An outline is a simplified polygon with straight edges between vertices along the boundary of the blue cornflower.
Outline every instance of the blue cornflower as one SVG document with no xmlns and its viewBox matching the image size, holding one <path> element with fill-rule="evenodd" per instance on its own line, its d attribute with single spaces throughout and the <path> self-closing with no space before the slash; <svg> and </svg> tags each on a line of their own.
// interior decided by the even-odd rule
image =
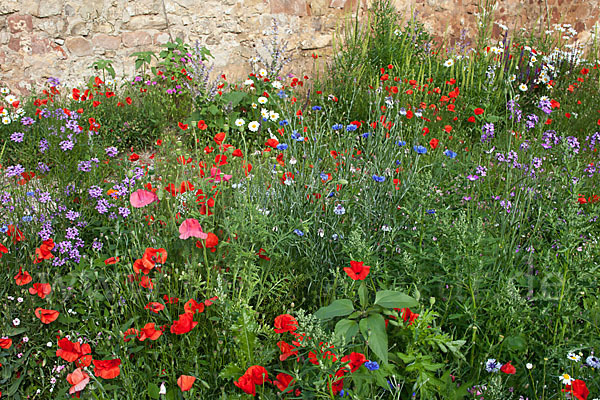
<svg viewBox="0 0 600 400">
<path fill-rule="evenodd" d="M 429 209 L 425 211 L 427 212 L 425 213 L 430 214 L 435 214 L 435 210 L 433 209 Z"/>
<path fill-rule="evenodd" d="M 379 364 L 375 361 L 368 361 L 364 363 L 364 365 L 368 370 L 373 371 L 378 370 L 379 368 Z"/>
<path fill-rule="evenodd" d="M 8 230 L 8 226 L 6 225 L 4 225 L 0 227 L 0 233 L 6 233 Z"/>
<path fill-rule="evenodd" d="M 26 192 L 26 195 L 30 197 L 31 197 L 35 196 L 35 192 L 31 191 L 27 191 L 29 192 Z"/>
<path fill-rule="evenodd" d="M 284 143 L 279 143 L 281 144 L 278 144 L 276 148 L 279 150 L 286 150 L 288 147 L 288 145 Z"/>
<path fill-rule="evenodd" d="M 312 109 L 314 111 L 318 111 L 322 110 L 322 107 L 320 106 L 313 106 Z"/>
<path fill-rule="evenodd" d="M 276 94 L 279 96 L 279 97 L 283 99 L 283 98 L 287 98 L 288 96 L 283 89 L 281 90 Z"/>
<path fill-rule="evenodd" d="M 24 222 L 31 222 L 33 218 L 32 216 L 28 215 L 25 216 L 23 216 L 22 219 Z"/>
<path fill-rule="evenodd" d="M 320 174 L 320 178 L 323 180 L 328 180 L 329 178 L 329 177 L 326 173 L 322 172 Z"/>
<path fill-rule="evenodd" d="M 419 146 L 421 145 L 417 146 L 413 146 L 413 149 L 419 154 L 425 154 L 427 153 L 427 149 L 423 146 Z"/>
<path fill-rule="evenodd" d="M 371 133 L 369 132 L 365 132 L 367 133 L 362 134 L 362 138 L 366 138 L 365 139 L 369 137 Z"/>
<path fill-rule="evenodd" d="M 302 137 L 295 129 L 292 133 L 291 137 L 293 140 L 300 141 L 304 141 L 304 137 Z"/>
<path fill-rule="evenodd" d="M 351 124 L 347 126 L 346 129 L 349 132 L 355 131 L 357 128 L 357 126 L 353 124 Z"/>
<path fill-rule="evenodd" d="M 300 231 L 302 230 L 297 229 L 296 228 L 293 232 L 299 236 L 301 237 L 304 236 L 304 232 Z"/>
<path fill-rule="evenodd" d="M 444 155 L 445 155 L 451 159 L 454 159 L 457 155 L 457 153 L 448 149 L 444 151 Z"/>
<path fill-rule="evenodd" d="M 396 165 L 400 165 L 401 163 L 401 161 L 399 160 L 397 160 L 395 161 Z"/>
<path fill-rule="evenodd" d="M 495 360 L 497 359 L 488 359 L 485 364 L 485 368 L 487 372 L 494 373 L 498 372 L 502 366 L 503 365 Z"/>
<path fill-rule="evenodd" d="M 279 120 L 279 125 L 281 126 L 285 126 L 289 124 L 288 120 L 284 119 L 280 121 Z"/>
<path fill-rule="evenodd" d="M 385 177 L 384 176 L 380 176 L 374 175 L 371 177 L 377 182 L 383 182 L 385 181 Z"/>
<path fill-rule="evenodd" d="M 401 147 L 405 146 L 406 145 L 406 141 L 397 141 L 396 144 Z"/>
<path fill-rule="evenodd" d="M 341 124 L 335 124 L 332 126 L 332 130 L 340 130 L 344 128 L 345 127 Z"/>
</svg>

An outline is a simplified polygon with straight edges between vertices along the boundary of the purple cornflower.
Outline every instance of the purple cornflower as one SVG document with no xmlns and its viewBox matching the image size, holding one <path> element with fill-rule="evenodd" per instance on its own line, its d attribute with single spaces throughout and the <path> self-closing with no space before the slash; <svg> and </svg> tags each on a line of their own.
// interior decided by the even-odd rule
<svg viewBox="0 0 600 400">
<path fill-rule="evenodd" d="M 106 147 L 105 151 L 108 157 L 116 157 L 118 153 L 118 149 L 116 147 L 112 146 L 107 148 Z"/>
<path fill-rule="evenodd" d="M 49 148 L 49 144 L 47 140 L 44 138 L 42 138 L 39 143 L 39 149 L 41 153 L 45 153 L 45 151 Z"/>
<path fill-rule="evenodd" d="M 97 238 L 95 238 L 92 244 L 92 249 L 96 251 L 101 251 L 102 247 L 103 247 L 103 243 L 97 240 Z"/>
<path fill-rule="evenodd" d="M 69 227 L 68 229 L 67 227 L 65 238 L 68 239 L 73 240 L 79 237 L 79 232 L 77 228 L 73 227 Z"/>
<path fill-rule="evenodd" d="M 21 121 L 22 125 L 26 126 L 31 125 L 36 122 L 35 121 L 33 118 L 29 117 L 25 117 L 21 119 Z"/>
<path fill-rule="evenodd" d="M 487 168 L 484 166 L 478 166 L 476 170 L 476 173 L 483 177 L 485 177 L 487 174 Z"/>
<path fill-rule="evenodd" d="M 84 172 L 90 172 L 91 170 L 91 161 L 80 161 L 78 165 L 78 170 Z"/>
<path fill-rule="evenodd" d="M 46 164 L 42 162 L 38 162 L 38 166 L 37 169 L 42 172 L 46 173 L 50 171 L 50 169 Z"/>
<path fill-rule="evenodd" d="M 580 145 L 577 138 L 572 136 L 570 136 L 565 139 L 567 139 L 567 143 L 571 148 L 574 152 L 574 153 L 578 154 Z"/>
<path fill-rule="evenodd" d="M 97 198 L 101 196 L 102 194 L 102 189 L 99 187 L 94 185 L 93 187 L 92 185 L 88 191 L 89 195 L 93 198 Z"/>
<path fill-rule="evenodd" d="M 70 210 L 66 212 L 65 217 L 71 221 L 73 221 L 80 217 L 80 213 L 72 210 Z"/>
<path fill-rule="evenodd" d="M 49 192 L 41 192 L 38 198 L 39 203 L 44 203 L 44 204 L 52 200 L 51 196 Z"/>
<path fill-rule="evenodd" d="M 49 77 L 47 80 L 48 83 L 50 87 L 55 87 L 60 85 L 60 81 L 58 78 L 54 77 Z"/>
<path fill-rule="evenodd" d="M 530 130 L 534 128 L 539 121 L 539 117 L 538 116 L 534 114 L 529 114 L 531 115 L 528 115 L 526 120 L 525 123 L 527 130 Z"/>
<path fill-rule="evenodd" d="M 480 176 L 471 174 L 467 176 L 467 179 L 471 181 L 475 181 L 479 179 L 479 177 Z"/>
<path fill-rule="evenodd" d="M 25 172 L 25 168 L 23 167 L 19 164 L 18 164 L 14 166 L 10 166 L 6 168 L 5 176 L 8 177 L 12 177 L 17 176 L 24 172 Z"/>
<path fill-rule="evenodd" d="M 10 137 L 10 139 L 14 142 L 19 143 L 23 142 L 24 134 L 25 133 L 19 132 L 14 132 Z"/>
<path fill-rule="evenodd" d="M 123 218 L 127 218 L 127 216 L 131 213 L 129 209 L 126 207 L 120 207 L 118 208 L 118 212 Z"/>
<path fill-rule="evenodd" d="M 97 203 L 96 210 L 101 214 L 105 214 L 109 209 L 109 204 L 107 200 L 105 199 L 99 199 Z"/>
<path fill-rule="evenodd" d="M 551 103 L 549 99 L 540 99 L 540 100 L 538 104 L 538 108 L 542 110 L 545 114 L 549 114 L 552 112 L 552 108 Z"/>
<path fill-rule="evenodd" d="M 63 151 L 72 150 L 74 146 L 74 145 L 73 141 L 69 140 L 64 140 L 66 141 L 61 141 L 59 144 L 61 148 Z"/>
<path fill-rule="evenodd" d="M 482 129 L 481 142 L 484 143 L 493 139 L 494 135 L 494 128 L 495 128 L 493 123 L 487 123 L 483 125 Z"/>
<path fill-rule="evenodd" d="M 507 108 L 511 115 L 510 115 L 509 119 L 513 119 L 513 117 L 515 118 L 517 122 L 520 122 L 522 114 L 519 104 L 515 102 L 517 101 L 511 100 L 507 103 Z"/>
</svg>

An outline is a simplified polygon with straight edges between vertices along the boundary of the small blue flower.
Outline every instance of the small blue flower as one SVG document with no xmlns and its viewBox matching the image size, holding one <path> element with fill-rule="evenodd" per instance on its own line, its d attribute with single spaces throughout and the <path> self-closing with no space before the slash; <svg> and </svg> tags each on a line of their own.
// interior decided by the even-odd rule
<svg viewBox="0 0 600 400">
<path fill-rule="evenodd" d="M 396 165 L 400 165 L 401 163 L 401 161 L 399 160 L 397 160 L 395 161 Z"/>
<path fill-rule="evenodd" d="M 27 191 L 29 192 L 26 192 L 26 195 L 30 197 L 31 197 L 35 196 L 35 192 L 31 191 Z"/>
<path fill-rule="evenodd" d="M 374 175 L 371 177 L 377 182 L 383 182 L 385 181 L 385 177 L 384 176 L 380 176 Z"/>
<path fill-rule="evenodd" d="M 333 191 L 329 193 L 327 197 L 328 198 L 334 197 L 335 196 L 335 192 Z"/>
<path fill-rule="evenodd" d="M 322 172 L 320 174 L 320 178 L 323 180 L 328 180 L 329 178 L 329 177 L 326 173 Z"/>
<path fill-rule="evenodd" d="M 276 148 L 279 150 L 286 150 L 288 147 L 288 145 L 284 143 L 279 143 L 281 144 L 278 144 Z"/>
<path fill-rule="evenodd" d="M 451 159 L 454 159 L 457 155 L 457 153 L 448 149 L 444 151 L 444 155 L 445 155 Z"/>
<path fill-rule="evenodd" d="M 2 225 L 4 226 L 0 227 L 0 233 L 6 233 L 8 230 L 8 226 L 6 225 Z"/>
<path fill-rule="evenodd" d="M 414 151 L 415 151 L 419 154 L 425 154 L 427 153 L 427 149 L 423 146 L 419 146 L 421 145 L 417 146 L 413 146 Z"/>
<path fill-rule="evenodd" d="M 293 140 L 300 141 L 304 141 L 304 137 L 302 137 L 295 129 L 292 133 L 291 137 Z"/>
<path fill-rule="evenodd" d="M 283 89 L 281 90 L 276 94 L 279 96 L 279 97 L 283 99 L 283 98 L 287 98 L 288 96 Z"/>
<path fill-rule="evenodd" d="M 296 228 L 293 232 L 299 236 L 301 237 L 304 236 L 304 232 L 300 231 L 302 230 L 297 229 Z"/>
<path fill-rule="evenodd" d="M 268 121 L 268 118 L 267 117 L 263 117 L 262 120 L 263 121 Z"/>
<path fill-rule="evenodd" d="M 357 128 L 357 126 L 353 124 L 351 124 L 347 126 L 346 129 L 349 132 L 355 131 Z"/>
<path fill-rule="evenodd" d="M 284 119 L 280 121 L 279 120 L 279 125 L 281 126 L 285 126 L 289 124 L 288 120 Z"/>
<path fill-rule="evenodd" d="M 431 215 L 434 214 L 435 214 L 435 210 L 433 209 L 430 209 L 426 210 L 426 213 Z"/>
<path fill-rule="evenodd" d="M 335 124 L 332 126 L 332 130 L 340 130 L 344 128 L 345 127 L 341 124 Z"/>
<path fill-rule="evenodd" d="M 23 216 L 22 219 L 25 222 L 31 222 L 33 218 L 31 217 L 33 216 L 25 215 L 27 216 Z"/>
<path fill-rule="evenodd" d="M 375 361 L 368 361 L 364 363 L 364 365 L 368 370 L 373 371 L 378 370 L 379 368 L 379 364 Z"/>
<path fill-rule="evenodd" d="M 312 109 L 314 111 L 319 111 L 323 108 L 320 106 L 313 106 Z"/>
<path fill-rule="evenodd" d="M 406 141 L 397 141 L 396 144 L 401 147 L 405 146 L 406 145 Z"/>
<path fill-rule="evenodd" d="M 366 139 L 367 138 L 369 137 L 371 133 L 369 132 L 365 132 L 367 133 L 362 134 L 362 138 Z"/>
<path fill-rule="evenodd" d="M 344 389 L 341 389 L 339 393 L 340 398 L 341 397 L 345 397 L 346 392 L 345 391 Z"/>
</svg>

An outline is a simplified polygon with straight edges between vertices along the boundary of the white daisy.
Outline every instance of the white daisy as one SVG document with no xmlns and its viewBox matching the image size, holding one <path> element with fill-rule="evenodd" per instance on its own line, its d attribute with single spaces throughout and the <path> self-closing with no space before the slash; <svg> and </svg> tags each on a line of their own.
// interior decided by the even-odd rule
<svg viewBox="0 0 600 400">
<path fill-rule="evenodd" d="M 261 104 L 265 104 L 269 101 L 268 100 L 266 97 L 262 96 L 260 97 L 259 97 L 257 101 Z"/>
<path fill-rule="evenodd" d="M 257 132 L 260 126 L 260 125 L 257 121 L 253 121 L 248 124 L 248 128 L 253 132 Z"/>
<path fill-rule="evenodd" d="M 11 94 L 9 94 L 9 95 L 5 97 L 5 101 L 11 104 L 16 101 L 17 101 L 17 97 Z"/>
<path fill-rule="evenodd" d="M 5 125 L 7 125 L 11 123 L 11 119 L 7 116 L 6 116 L 2 118 L 2 123 Z"/>
<path fill-rule="evenodd" d="M 277 81 L 276 81 L 272 83 L 272 86 L 276 89 L 281 89 L 283 85 L 282 84 L 281 82 Z"/>
<path fill-rule="evenodd" d="M 570 352 L 567 354 L 567 358 L 570 360 L 577 362 L 579 362 L 581 358 L 582 357 L 574 353 Z"/>
<path fill-rule="evenodd" d="M 265 78 L 263 77 L 267 76 L 267 71 L 263 68 L 258 71 L 258 75 L 262 78 Z"/>
<path fill-rule="evenodd" d="M 575 380 L 567 373 L 565 373 L 560 376 L 559 377 L 560 381 L 565 385 L 569 385 Z"/>
<path fill-rule="evenodd" d="M 264 118 L 269 118 L 269 111 L 263 108 L 262 110 L 261 108 L 261 116 Z"/>
<path fill-rule="evenodd" d="M 4 87 L 2 88 L 0 88 L 0 93 L 2 94 L 6 94 L 10 93 L 10 90 L 8 88 Z"/>
<path fill-rule="evenodd" d="M 258 105 L 256 103 L 252 103 L 251 106 L 253 109 L 257 109 Z"/>
<path fill-rule="evenodd" d="M 255 82 L 251 79 L 246 79 L 248 80 L 244 81 L 244 85 L 251 85 Z"/>
<path fill-rule="evenodd" d="M 270 110 L 269 116 L 270 120 L 274 122 L 276 122 L 279 118 L 279 114 L 277 112 L 271 111 Z"/>
<path fill-rule="evenodd" d="M 454 60 L 451 58 L 449 59 L 444 62 L 444 66 L 450 68 L 448 67 L 452 67 L 454 64 Z"/>
<path fill-rule="evenodd" d="M 523 92 L 527 91 L 528 88 L 526 84 L 523 83 L 519 85 L 519 90 L 521 90 Z"/>
<path fill-rule="evenodd" d="M 239 118 L 240 119 L 236 119 L 235 124 L 238 127 L 243 127 L 245 125 L 245 121 L 243 119 Z"/>
</svg>

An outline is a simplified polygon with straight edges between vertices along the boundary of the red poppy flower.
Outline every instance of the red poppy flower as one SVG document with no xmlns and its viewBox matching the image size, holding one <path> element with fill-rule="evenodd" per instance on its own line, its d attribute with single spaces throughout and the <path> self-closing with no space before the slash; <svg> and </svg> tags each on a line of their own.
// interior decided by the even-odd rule
<svg viewBox="0 0 600 400">
<path fill-rule="evenodd" d="M 163 333 L 161 330 L 156 330 L 155 327 L 155 323 L 148 323 L 139 331 L 138 335 L 138 339 L 141 341 L 145 341 L 147 339 L 154 341 L 158 339 Z"/>
<path fill-rule="evenodd" d="M 177 379 L 177 384 L 183 392 L 188 391 L 191 389 L 196 379 L 196 378 L 192 376 L 182 375 Z"/>
<path fill-rule="evenodd" d="M 282 354 L 280 356 L 280 361 L 284 361 L 288 358 L 293 355 L 297 356 L 298 352 L 296 348 L 284 341 L 280 341 L 276 343 Z"/>
<path fill-rule="evenodd" d="M 2 244 L 0 242 L 0 258 L 2 258 L 2 255 L 8 253 L 8 249 Z"/>
<path fill-rule="evenodd" d="M 185 313 L 189 313 L 193 314 L 197 312 L 202 313 L 203 312 L 205 308 L 205 304 L 203 303 L 197 303 L 194 298 L 189 300 L 189 301 L 184 304 L 184 309 Z"/>
<path fill-rule="evenodd" d="M 146 248 L 145 252 L 143 256 L 142 260 L 146 262 L 150 262 L 154 264 L 165 264 L 167 257 L 167 251 L 163 248 L 156 249 L 154 248 Z"/>
<path fill-rule="evenodd" d="M 251 377 L 245 374 L 244 374 L 236 381 L 234 381 L 234 385 L 238 387 L 246 393 L 251 395 L 254 396 L 256 395 L 256 388 L 254 383 L 253 382 Z"/>
<path fill-rule="evenodd" d="M 195 237 L 201 239 L 207 239 L 208 235 L 203 232 L 198 220 L 191 218 L 187 219 L 180 225 L 179 230 L 180 234 L 179 238 L 184 240 L 190 237 Z"/>
<path fill-rule="evenodd" d="M 270 147 L 275 148 L 279 145 L 279 144 L 278 140 L 274 139 L 271 138 L 270 140 L 269 138 L 265 144 Z"/>
<path fill-rule="evenodd" d="M 350 368 L 350 372 L 354 372 L 367 361 L 366 357 L 361 353 L 353 352 L 349 355 L 345 355 L 347 356 L 342 357 L 341 362 L 344 363 L 348 362 L 348 367 Z"/>
<path fill-rule="evenodd" d="M 476 120 L 474 116 L 470 116 L 467 121 L 471 123 L 474 123 Z"/>
<path fill-rule="evenodd" d="M 23 272 L 21 267 L 20 266 L 19 271 L 19 272 L 14 278 L 18 286 L 22 286 L 27 284 L 31 282 L 32 281 L 32 277 L 31 276 L 27 271 Z"/>
<path fill-rule="evenodd" d="M 203 241 L 197 241 L 196 246 L 199 248 L 203 248 L 205 244 L 206 248 L 213 249 L 218 245 L 219 241 L 218 237 L 213 233 L 211 232 L 207 232 L 208 237 Z"/>
<path fill-rule="evenodd" d="M 174 321 L 170 329 L 170 332 L 178 335 L 187 333 L 191 331 L 198 323 L 198 322 L 193 321 L 194 313 L 185 313 L 180 315 L 178 320 Z"/>
<path fill-rule="evenodd" d="M 49 324 L 57 319 L 60 313 L 58 311 L 45 309 L 39 307 L 35 309 L 35 316 L 40 319 L 42 323 L 47 324 Z"/>
<path fill-rule="evenodd" d="M 0 338 L 0 348 L 5 349 L 9 349 L 12 345 L 12 339 L 8 338 Z"/>
<path fill-rule="evenodd" d="M 44 240 L 41 246 L 35 250 L 36 259 L 34 260 L 34 264 L 42 262 L 44 260 L 48 260 L 54 258 L 54 256 L 51 252 L 55 245 L 54 244 L 53 239 L 49 239 L 45 241 Z"/>
<path fill-rule="evenodd" d="M 444 131 L 448 133 L 450 133 L 452 130 L 452 126 L 448 125 L 445 125 L 444 127 Z"/>
<path fill-rule="evenodd" d="M 35 283 L 34 282 L 33 287 L 29 288 L 29 293 L 33 295 L 37 294 L 40 298 L 44 299 L 51 291 L 51 285 L 47 283 Z"/>
<path fill-rule="evenodd" d="M 265 253 L 267 252 L 262 248 L 260 248 L 259 252 L 257 254 L 259 258 L 269 261 L 270 259 Z"/>
<path fill-rule="evenodd" d="M 277 378 L 273 382 L 281 392 L 286 391 L 289 386 L 293 383 L 293 377 L 285 373 L 280 373 L 275 377 Z"/>
<path fill-rule="evenodd" d="M 396 311 L 400 311 L 402 314 L 402 318 L 404 322 L 410 321 L 409 322 L 409 326 L 410 324 L 411 326 L 414 321 L 419 315 L 419 314 L 414 313 L 409 309 L 411 308 L 403 308 L 399 310 Z"/>
<path fill-rule="evenodd" d="M 345 267 L 344 270 L 352 280 L 364 280 L 370 272 L 370 266 L 363 266 L 364 262 L 350 261 L 351 267 Z"/>
<path fill-rule="evenodd" d="M 130 195 L 130 203 L 133 207 L 137 208 L 141 208 L 154 202 L 159 202 L 158 196 L 154 192 L 142 189 L 138 189 Z"/>
<path fill-rule="evenodd" d="M 295 332 L 298 327 L 298 322 L 294 317 L 289 314 L 283 314 L 276 317 L 274 323 L 275 329 L 274 329 L 276 333 Z"/>
<path fill-rule="evenodd" d="M 143 275 L 140 280 L 140 286 L 144 288 L 152 290 L 153 288 L 154 290 L 154 285 L 150 277 Z"/>
<path fill-rule="evenodd" d="M 79 368 L 78 368 L 72 373 L 67 375 L 67 382 L 73 386 L 69 390 L 69 394 L 76 394 L 79 398 L 79 393 L 86 387 L 90 380 L 90 376 Z"/>
<path fill-rule="evenodd" d="M 576 398 L 580 400 L 586 400 L 589 395 L 589 390 L 586 385 L 584 381 L 577 379 L 572 382 L 571 385 L 566 385 L 565 389 L 562 390 L 563 392 L 570 393 Z"/>
<path fill-rule="evenodd" d="M 158 313 L 164 309 L 165 307 L 162 303 L 154 302 L 149 302 L 145 307 L 145 309 L 149 309 L 151 311 L 155 313 Z"/>
<path fill-rule="evenodd" d="M 511 375 L 516 373 L 516 369 L 515 367 L 511 365 L 511 361 L 509 361 L 500 368 L 501 372 L 508 374 L 512 374 Z"/>
<path fill-rule="evenodd" d="M 106 360 L 94 360 L 93 363 L 95 368 L 93 373 L 98 377 L 106 379 L 112 379 L 120 375 L 120 368 L 121 360 L 117 358 L 118 359 Z"/>
<path fill-rule="evenodd" d="M 91 353 L 91 348 L 89 344 L 81 344 L 78 342 L 72 342 L 66 338 L 61 338 L 58 343 L 59 348 L 56 352 L 56 356 L 61 358 L 68 362 L 73 362 Z"/>
<path fill-rule="evenodd" d="M 474 114 L 477 115 L 482 115 L 484 113 L 484 109 L 480 108 L 476 108 L 475 110 L 474 108 Z"/>
<path fill-rule="evenodd" d="M 243 157 L 243 154 L 241 150 L 239 149 L 237 149 L 233 151 L 232 156 L 237 157 Z"/>
<path fill-rule="evenodd" d="M 133 328 L 128 328 L 123 334 L 123 338 L 125 342 L 129 342 L 132 339 L 131 336 L 138 336 L 139 333 L 137 329 Z"/>
<path fill-rule="evenodd" d="M 439 144 L 439 140 L 435 138 L 432 138 L 429 143 L 431 148 L 435 150 L 438 146 Z"/>
<path fill-rule="evenodd" d="M 118 257 L 110 257 L 104 261 L 105 265 L 113 265 L 120 261 L 120 258 Z"/>
<path fill-rule="evenodd" d="M 164 142 L 160 139 L 158 139 L 157 138 L 156 143 L 157 146 L 161 146 L 163 143 Z"/>
<path fill-rule="evenodd" d="M 255 365 L 248 368 L 245 374 L 251 377 L 253 383 L 257 385 L 261 385 L 267 382 L 271 383 L 271 381 L 268 377 L 268 373 L 266 369 L 261 366 Z"/>
<path fill-rule="evenodd" d="M 199 120 L 201 121 L 198 121 L 197 125 L 198 129 L 202 130 L 206 130 L 208 126 L 207 125 L 204 120 Z"/>
</svg>

